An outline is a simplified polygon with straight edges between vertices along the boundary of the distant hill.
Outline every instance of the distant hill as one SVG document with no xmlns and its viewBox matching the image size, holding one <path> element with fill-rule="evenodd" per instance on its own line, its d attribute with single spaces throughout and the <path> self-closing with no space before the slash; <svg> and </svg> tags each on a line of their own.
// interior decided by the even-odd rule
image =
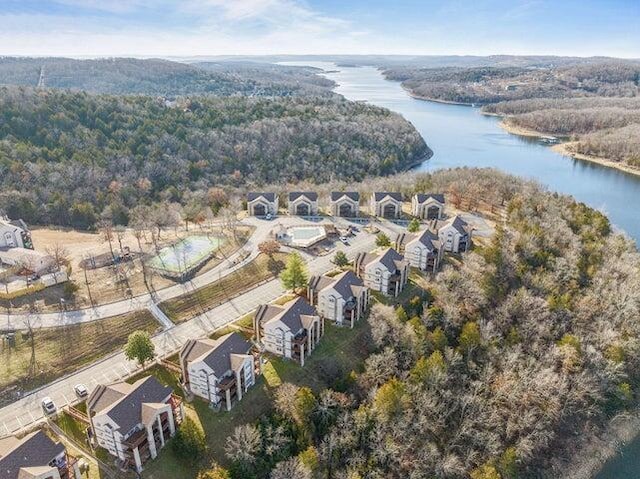
<svg viewBox="0 0 640 479">
<path fill-rule="evenodd" d="M 331 95 L 332 83 L 315 76 L 312 70 L 307 68 L 281 67 L 274 65 L 266 66 L 257 64 L 253 67 L 230 62 L 228 69 L 225 65 L 209 63 L 201 66 L 158 59 L 113 58 L 109 59 L 81 60 L 62 58 L 26 58 L 4 57 L 0 59 L 0 85 L 14 85 L 81 90 L 93 93 L 124 94 L 140 94 L 166 96 L 209 94 L 221 96 L 237 95 L 256 96 Z"/>
<path fill-rule="evenodd" d="M 184 204 L 194 198 L 203 198 L 213 185 L 232 186 L 274 184 L 305 181 L 322 182 L 332 179 L 350 180 L 390 174 L 407 169 L 432 154 L 423 139 L 411 124 L 399 115 L 382 108 L 345 100 L 336 95 L 329 98 L 299 96 L 267 98 L 196 96 L 169 102 L 154 97 L 138 95 L 97 95 L 51 89 L 45 90 L 23 87 L 0 87 L 0 209 L 12 217 L 21 217 L 27 221 L 84 227 L 92 227 L 98 215 L 106 210 L 119 224 L 127 224 L 129 210 L 140 204 L 168 201 Z"/>
</svg>

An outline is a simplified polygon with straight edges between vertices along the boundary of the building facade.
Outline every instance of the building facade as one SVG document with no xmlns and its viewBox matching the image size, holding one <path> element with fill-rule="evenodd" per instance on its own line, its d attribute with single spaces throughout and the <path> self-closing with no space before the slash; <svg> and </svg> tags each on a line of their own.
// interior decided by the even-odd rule
<svg viewBox="0 0 640 479">
<path fill-rule="evenodd" d="M 396 249 L 403 254 L 405 259 L 409 262 L 410 266 L 417 268 L 423 271 L 434 272 L 438 270 L 443 254 L 443 249 L 438 234 L 430 228 L 416 234 L 406 233 L 399 234 L 396 240 Z"/>
<path fill-rule="evenodd" d="M 438 220 L 443 218 L 444 214 L 445 200 L 444 195 L 440 194 L 417 194 L 412 197 L 412 216 L 425 220 Z"/>
<path fill-rule="evenodd" d="M 394 219 L 399 218 L 402 214 L 402 197 L 401 193 L 393 192 L 376 192 L 372 194 L 370 202 L 370 211 L 372 216 L 390 219 Z"/>
<path fill-rule="evenodd" d="M 259 307 L 254 318 L 254 329 L 257 341 L 264 350 L 279 356 L 299 362 L 304 367 L 305 358 L 309 356 L 319 342 L 324 333 L 324 322 L 315 309 L 303 297 L 298 297 L 282 305 L 267 304 Z"/>
<path fill-rule="evenodd" d="M 239 333 L 233 332 L 214 340 L 210 339 L 190 340 L 183 346 L 179 354 L 183 385 L 185 390 L 204 399 L 215 409 L 225 408 L 228 412 L 234 403 L 240 401 L 249 388 L 255 384 L 256 367 L 258 363 L 252 353 L 252 344 L 244 339 Z"/>
<path fill-rule="evenodd" d="M 20 219 L 18 220 L 10 220 L 5 217 L 0 217 L 0 249 L 22 248 L 29 249 L 33 249 L 33 245 L 30 232 L 25 222 Z"/>
<path fill-rule="evenodd" d="M 252 192 L 247 194 L 247 211 L 250 216 L 265 216 L 269 215 L 276 216 L 278 212 L 279 204 L 278 194 L 273 193 L 262 193 Z"/>
<path fill-rule="evenodd" d="M 327 319 L 339 325 L 347 325 L 353 328 L 354 324 L 365 314 L 369 301 L 369 290 L 364 286 L 364 282 L 351 271 L 346 271 L 334 277 L 322 276 L 315 276 L 310 279 L 308 290 L 308 297 L 311 305 L 315 306 L 319 314 L 323 319 Z"/>
<path fill-rule="evenodd" d="M 339 217 L 359 217 L 360 195 L 356 192 L 332 192 L 330 198 L 330 207 L 332 216 Z"/>
<path fill-rule="evenodd" d="M 93 442 L 107 450 L 113 456 L 117 458 L 120 466 L 124 469 L 134 469 L 138 472 L 142 471 L 145 462 L 156 457 L 169 439 L 175 435 L 177 426 L 183 421 L 183 410 L 181 400 L 174 395 L 171 388 L 160 384 L 154 376 L 148 376 L 130 384 L 123 382 L 107 385 L 100 385 L 95 388 L 87 400 L 87 408 Z"/>
<path fill-rule="evenodd" d="M 472 227 L 460 217 L 456 215 L 445 222 L 438 225 L 438 234 L 442 247 L 446 251 L 456 253 L 462 253 L 468 251 L 472 245 Z"/>
<path fill-rule="evenodd" d="M 291 192 L 288 196 L 288 210 L 290 215 L 303 216 L 318 216 L 318 195 L 314 192 Z"/>
<path fill-rule="evenodd" d="M 408 280 L 409 268 L 409 264 L 402 255 L 392 248 L 387 248 L 378 253 L 361 253 L 356 257 L 355 264 L 355 271 L 357 276 L 363 280 L 365 286 L 373 291 L 378 291 L 388 296 L 397 297 L 404 288 Z"/>
</svg>

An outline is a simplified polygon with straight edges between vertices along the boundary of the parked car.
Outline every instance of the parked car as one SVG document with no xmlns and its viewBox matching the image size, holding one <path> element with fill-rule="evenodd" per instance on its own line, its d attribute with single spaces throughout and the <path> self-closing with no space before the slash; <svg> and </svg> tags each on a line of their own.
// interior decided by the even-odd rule
<svg viewBox="0 0 640 479">
<path fill-rule="evenodd" d="M 74 386 L 74 391 L 77 397 L 80 398 L 84 398 L 88 396 L 88 390 L 84 384 L 78 384 Z"/>
<path fill-rule="evenodd" d="M 273 217 L 272 217 L 271 213 L 268 213 L 265 217 L 265 219 L 270 221 L 270 219 L 271 221 Z"/>
<path fill-rule="evenodd" d="M 42 399 L 42 407 L 45 414 L 51 414 L 55 413 L 57 409 L 55 404 L 51 398 L 50 397 L 46 397 Z"/>
<path fill-rule="evenodd" d="M 346 245 L 350 245 L 349 244 L 348 240 L 346 236 L 342 236 L 339 238 L 342 243 Z"/>
</svg>

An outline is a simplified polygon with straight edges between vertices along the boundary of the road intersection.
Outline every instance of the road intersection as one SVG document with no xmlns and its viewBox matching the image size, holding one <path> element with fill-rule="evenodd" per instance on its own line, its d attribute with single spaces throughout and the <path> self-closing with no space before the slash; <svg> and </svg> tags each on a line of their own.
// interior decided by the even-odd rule
<svg viewBox="0 0 640 479">
<path fill-rule="evenodd" d="M 0 409 L 0 437 L 17 433 L 45 419 L 40 405 L 43 397 L 51 397 L 59 408 L 77 402 L 72 388 L 79 383 L 85 384 L 90 392 L 96 385 L 121 380 L 139 371 L 138 365 L 126 359 L 123 352 L 117 352 L 65 377 L 51 383 Z M 164 357 L 177 351 L 187 340 L 201 338 L 253 311 L 261 304 L 275 300 L 286 292 L 278 279 L 269 281 L 183 323 L 166 328 L 153 337 L 158 357 Z M 146 295 L 127 302 L 121 301 L 115 309 L 104 308 L 97 313 L 90 313 L 84 310 L 69 313 L 65 316 L 44 314 L 40 323 L 59 326 L 65 322 L 77 322 L 108 317 L 115 310 L 120 314 L 148 307 L 151 297 Z M 177 285 L 158 292 L 160 300 L 168 299 L 217 280 L 226 274 L 223 269 L 216 268 L 192 280 L 190 285 Z M 250 219 L 257 227 L 245 248 L 251 251 L 250 259 L 257 256 L 257 244 L 267 238 L 277 223 L 300 224 L 303 219 L 286 217 L 273 222 Z M 352 259 L 358 252 L 367 252 L 375 247 L 375 236 L 364 232 L 357 235 L 351 245 L 340 245 L 336 250 L 342 250 Z M 304 255 L 310 275 L 321 274 L 333 268 L 331 261 L 333 255 L 315 256 Z M 219 267 L 234 270 L 246 264 L 246 260 L 231 268 L 226 261 Z M 12 316 L 11 321 L 19 321 L 24 318 Z M 233 254 L 227 261 L 233 261 Z"/>
</svg>

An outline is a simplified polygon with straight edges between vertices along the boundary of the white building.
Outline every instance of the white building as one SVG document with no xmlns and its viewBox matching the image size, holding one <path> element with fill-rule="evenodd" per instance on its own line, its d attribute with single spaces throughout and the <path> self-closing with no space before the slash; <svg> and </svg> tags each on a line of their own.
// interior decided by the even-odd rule
<svg viewBox="0 0 640 479">
<path fill-rule="evenodd" d="M 400 217 L 402 213 L 402 197 L 401 193 L 393 192 L 376 192 L 371 195 L 370 206 L 370 211 L 372 216 L 394 219 Z"/>
<path fill-rule="evenodd" d="M 39 275 L 56 270 L 57 266 L 55 260 L 51 255 L 35 250 L 18 247 L 5 250 L 0 250 L 0 263 L 20 269 L 25 269 Z"/>
<path fill-rule="evenodd" d="M 443 219 L 445 202 L 444 195 L 440 194 L 417 194 L 412 197 L 412 215 L 415 217 L 426 220 L 436 220 Z"/>
<path fill-rule="evenodd" d="M 429 229 L 423 231 L 415 234 L 407 233 L 403 233 L 398 236 L 396 240 L 396 249 L 400 252 L 404 254 L 404 258 L 408 261 L 411 266 L 421 270 L 435 272 L 439 267 L 443 254 L 443 249 L 437 233 Z"/>
<path fill-rule="evenodd" d="M 26 435 L 22 438 L 11 436 L 0 439 L 0 479 L 78 479 L 82 477 L 78 467 L 77 459 L 68 455 L 63 444 L 59 442 L 55 442 L 46 435 L 41 429 Z"/>
<path fill-rule="evenodd" d="M 21 219 L 17 220 L 10 220 L 5 217 L 0 217 L 0 249 L 20 248 L 33 249 L 31 235 L 27 226 Z"/>
<path fill-rule="evenodd" d="M 305 216 L 314 216 L 318 215 L 318 196 L 316 192 L 291 192 L 288 196 L 288 210 L 290 215 Z"/>
<path fill-rule="evenodd" d="M 177 425 L 181 423 L 183 416 L 183 411 L 180 399 L 173 395 L 170 387 L 161 385 L 155 377 L 148 376 L 130 384 L 125 382 L 97 386 L 87 400 L 87 410 L 94 442 L 119 459 L 120 465 L 125 469 L 134 468 L 140 473 L 145 462 L 156 457 L 159 451 L 175 433 Z"/>
<path fill-rule="evenodd" d="M 233 332 L 214 340 L 210 339 L 190 340 L 186 342 L 179 353 L 184 389 L 204 399 L 209 402 L 211 406 L 217 409 L 223 406 L 229 411 L 234 402 L 240 401 L 249 388 L 255 384 L 255 362 L 252 353 L 252 344 L 244 339 L 239 333 Z"/>
<path fill-rule="evenodd" d="M 363 280 L 365 286 L 372 290 L 379 291 L 388 296 L 398 296 L 408 281 L 409 268 L 409 264 L 402 255 L 392 248 L 387 248 L 379 253 L 361 253 L 356 257 L 355 264 L 356 275 Z"/>
<path fill-rule="evenodd" d="M 308 295 L 311 305 L 316 306 L 318 312 L 321 317 L 332 321 L 339 325 L 348 324 L 352 329 L 356 321 L 364 315 L 369 301 L 369 293 L 362 280 L 351 271 L 346 271 L 334 277 L 324 276 L 313 276 L 310 280 L 308 288 Z"/>
<path fill-rule="evenodd" d="M 360 196 L 358 192 L 331 192 L 330 201 L 331 212 L 332 216 L 341 217 L 359 217 L 359 210 Z"/>
<path fill-rule="evenodd" d="M 252 216 L 265 216 L 269 214 L 273 216 L 277 216 L 279 205 L 279 201 L 278 196 L 274 193 L 264 193 L 250 192 L 247 196 L 247 206 L 248 214 Z"/>
<path fill-rule="evenodd" d="M 324 322 L 313 307 L 303 297 L 298 297 L 283 305 L 267 304 L 259 307 L 254 318 L 254 328 L 257 340 L 264 350 L 283 357 L 297 361 L 303 366 L 305 359 L 315 348 L 324 333 Z"/>
<path fill-rule="evenodd" d="M 442 247 L 446 251 L 456 253 L 460 253 L 468 251 L 472 244 L 472 229 L 470 225 L 464 221 L 461 217 L 456 215 L 443 223 L 438 225 L 438 234 Z"/>
</svg>

